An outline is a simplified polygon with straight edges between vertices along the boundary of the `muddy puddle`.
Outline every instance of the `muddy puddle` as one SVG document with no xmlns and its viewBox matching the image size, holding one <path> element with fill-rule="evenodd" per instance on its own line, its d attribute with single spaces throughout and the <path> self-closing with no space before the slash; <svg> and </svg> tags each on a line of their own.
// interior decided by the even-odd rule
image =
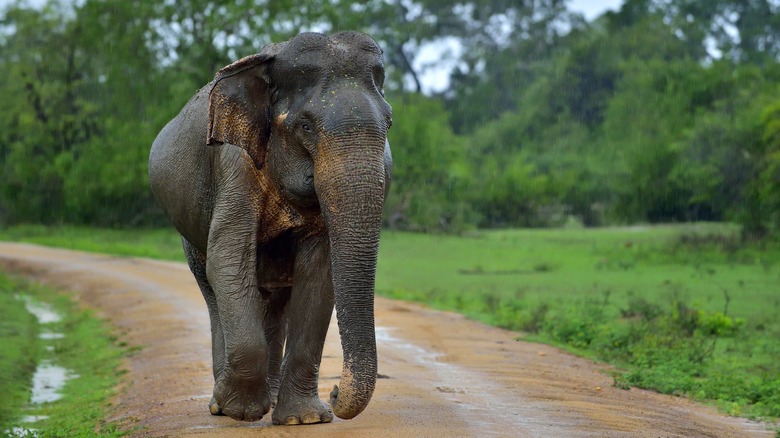
<svg viewBox="0 0 780 438">
<path fill-rule="evenodd" d="M 40 302 L 27 295 L 17 294 L 16 298 L 24 302 L 26 310 L 35 317 L 41 329 L 38 337 L 43 341 L 47 341 L 43 347 L 46 352 L 37 366 L 31 382 L 31 395 L 28 404 L 24 409 L 26 413 L 20 420 L 21 425 L 3 431 L 8 435 L 15 437 L 35 437 L 39 435 L 34 427 L 26 427 L 49 418 L 45 415 L 38 415 L 36 412 L 41 405 L 57 401 L 62 398 L 61 392 L 68 380 L 80 377 L 74 372 L 56 364 L 50 356 L 55 350 L 55 346 L 52 341 L 63 339 L 64 334 L 49 330 L 51 325 L 62 321 L 62 316 L 48 303 Z"/>
</svg>

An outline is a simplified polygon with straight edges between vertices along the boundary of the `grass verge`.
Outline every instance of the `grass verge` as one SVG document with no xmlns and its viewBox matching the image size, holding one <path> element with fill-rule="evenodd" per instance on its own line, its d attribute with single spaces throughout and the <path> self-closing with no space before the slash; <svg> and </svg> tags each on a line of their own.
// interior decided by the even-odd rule
<svg viewBox="0 0 780 438">
<path fill-rule="evenodd" d="M 95 436 L 112 437 L 125 435 L 116 424 L 106 422 L 105 417 L 123 372 L 120 368 L 122 359 L 128 350 L 111 332 L 110 328 L 89 311 L 81 309 L 67 296 L 52 289 L 15 277 L 0 273 L 0 316 L 4 353 L 0 362 L 0 403 L 0 434 L 9 434 L 12 430 L 16 435 L 48 437 L 79 436 Z M 42 363 L 62 368 L 69 377 L 59 392 L 62 397 L 54 401 L 31 402 L 31 382 L 37 366 Z M 61 316 L 61 320 L 41 324 L 26 310 L 23 298 L 42 304 Z M 50 334 L 41 339 L 40 333 Z M 39 421 L 25 421 L 34 418 Z"/>
<path fill-rule="evenodd" d="M 0 415 L 0 436 L 6 430 L 12 421 L 17 419 L 20 413 L 20 407 L 25 405 L 30 396 L 30 389 L 29 384 L 36 368 L 41 351 L 38 341 L 38 326 L 35 317 L 26 311 L 24 303 L 15 297 L 16 285 L 7 277 L 0 273 L 0 340 L 2 340 L 2 354 L 0 354 Z"/>
<path fill-rule="evenodd" d="M 48 246 L 99 253 L 181 261 L 185 260 L 182 249 L 180 237 L 173 229 L 128 230 L 102 229 L 69 226 L 51 227 L 39 225 L 21 225 L 4 229 L 0 227 L 0 240 L 33 243 Z"/>
</svg>

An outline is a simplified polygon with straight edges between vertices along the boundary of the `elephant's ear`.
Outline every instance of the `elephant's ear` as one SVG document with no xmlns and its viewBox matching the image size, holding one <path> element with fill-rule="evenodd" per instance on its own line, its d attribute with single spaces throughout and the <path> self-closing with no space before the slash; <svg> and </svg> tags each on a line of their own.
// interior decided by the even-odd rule
<svg viewBox="0 0 780 438">
<path fill-rule="evenodd" d="M 270 136 L 270 99 L 271 87 L 268 76 L 268 68 L 278 51 L 278 45 L 270 44 L 264 48 L 261 53 L 245 57 L 223 68 L 216 74 L 209 96 L 209 123 L 206 142 L 208 145 L 226 143 L 236 145 L 246 150 L 258 169 L 264 165 L 266 147 Z"/>
</svg>

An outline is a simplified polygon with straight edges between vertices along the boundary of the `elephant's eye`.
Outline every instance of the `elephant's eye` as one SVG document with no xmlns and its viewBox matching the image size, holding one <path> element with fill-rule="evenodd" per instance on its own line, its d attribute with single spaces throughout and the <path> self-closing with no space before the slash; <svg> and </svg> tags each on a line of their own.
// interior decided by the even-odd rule
<svg viewBox="0 0 780 438">
<path fill-rule="evenodd" d="M 302 122 L 301 124 L 301 128 L 304 132 L 311 133 L 312 131 L 312 130 L 308 122 Z"/>
</svg>

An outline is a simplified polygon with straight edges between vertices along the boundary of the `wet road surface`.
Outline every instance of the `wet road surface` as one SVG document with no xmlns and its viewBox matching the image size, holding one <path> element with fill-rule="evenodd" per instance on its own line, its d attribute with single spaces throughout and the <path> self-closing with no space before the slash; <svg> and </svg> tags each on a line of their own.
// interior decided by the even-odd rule
<svg viewBox="0 0 780 438">
<path fill-rule="evenodd" d="M 124 257 L 109 256 L 0 242 L 0 267 L 67 290 L 83 305 L 93 308 L 116 327 L 120 338 L 132 346 L 142 347 L 126 360 L 126 381 L 115 401 L 111 419 L 135 430 L 134 436 L 209 436 L 230 437 L 259 436 L 442 437 L 459 436 L 564 437 L 723 437 L 774 436 L 764 425 L 726 416 L 684 399 L 633 389 L 627 391 L 612 387 L 607 367 L 548 346 L 517 341 L 518 334 L 473 322 L 455 314 L 431 310 L 418 305 L 376 298 L 376 319 L 380 378 L 373 398 L 366 411 L 353 420 L 336 420 L 329 424 L 298 426 L 271 426 L 269 414 L 256 423 L 242 423 L 207 413 L 213 383 L 207 309 L 193 278 L 185 264 Z M 320 396 L 324 401 L 340 376 L 342 355 L 334 316 L 326 343 L 320 373 Z"/>
</svg>

